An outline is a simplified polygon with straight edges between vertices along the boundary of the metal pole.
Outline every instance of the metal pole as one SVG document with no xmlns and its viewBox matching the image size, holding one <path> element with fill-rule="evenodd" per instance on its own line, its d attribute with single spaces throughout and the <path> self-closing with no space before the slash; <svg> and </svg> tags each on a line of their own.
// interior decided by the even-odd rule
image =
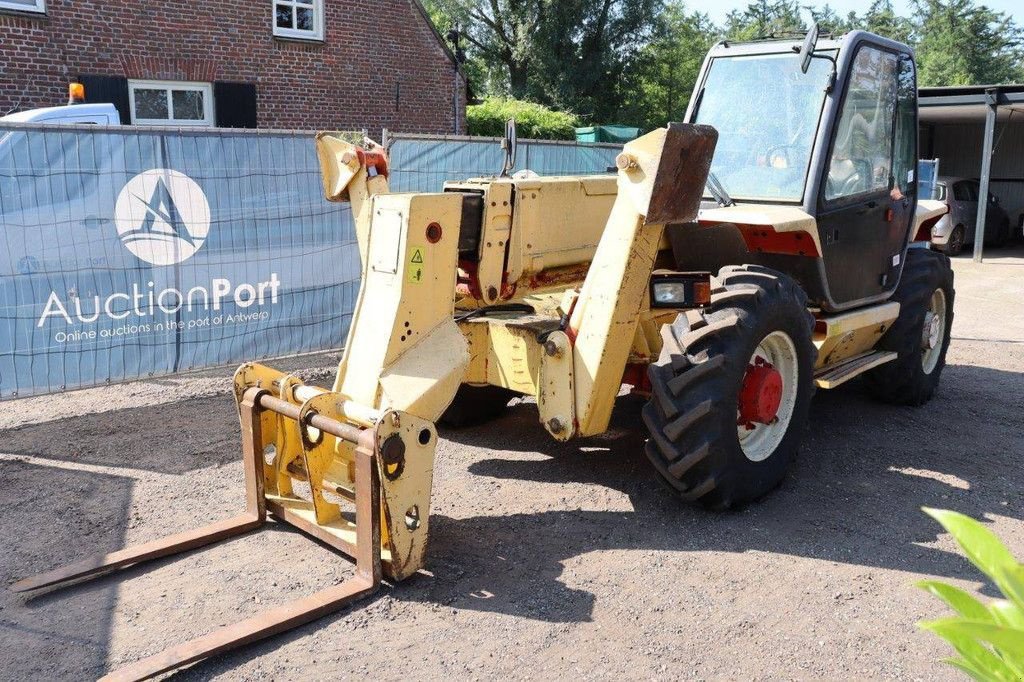
<svg viewBox="0 0 1024 682">
<path fill-rule="evenodd" d="M 460 98 L 459 89 L 459 70 L 457 56 L 454 62 L 453 89 L 453 133 L 457 136 L 459 133 L 459 102 Z"/>
<path fill-rule="evenodd" d="M 990 182 L 992 156 L 994 140 L 994 132 L 999 99 L 999 91 L 995 88 L 985 90 L 986 118 L 983 145 L 983 151 L 978 202 L 974 240 L 973 260 L 978 263 L 982 262 Z"/>
<path fill-rule="evenodd" d="M 460 134 L 459 120 L 460 104 L 460 74 L 459 65 L 465 62 L 465 55 L 462 51 L 460 46 L 461 34 L 459 28 L 459 24 L 457 23 L 447 32 L 446 37 L 452 46 L 453 77 L 452 110 L 453 115 L 452 128 L 454 136 Z"/>
</svg>

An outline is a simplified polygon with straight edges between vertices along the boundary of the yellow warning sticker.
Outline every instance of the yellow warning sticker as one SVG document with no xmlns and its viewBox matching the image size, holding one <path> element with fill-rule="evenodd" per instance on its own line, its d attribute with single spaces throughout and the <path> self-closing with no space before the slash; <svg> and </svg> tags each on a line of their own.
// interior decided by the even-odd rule
<svg viewBox="0 0 1024 682">
<path fill-rule="evenodd" d="M 421 246 L 410 245 L 409 250 L 409 255 L 407 267 L 407 275 L 410 282 L 419 283 L 424 279 L 424 259 L 425 249 Z"/>
</svg>

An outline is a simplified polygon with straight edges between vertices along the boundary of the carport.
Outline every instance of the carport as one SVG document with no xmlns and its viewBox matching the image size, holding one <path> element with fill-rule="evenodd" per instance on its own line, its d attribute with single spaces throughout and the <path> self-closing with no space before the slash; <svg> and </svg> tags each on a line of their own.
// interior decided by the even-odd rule
<svg viewBox="0 0 1024 682">
<path fill-rule="evenodd" d="M 920 151 L 922 158 L 938 158 L 940 175 L 981 179 L 979 197 L 987 197 L 990 191 L 999 198 L 1010 218 L 1011 227 L 1018 231 L 1024 207 L 1024 85 L 978 85 L 923 88 L 919 89 L 920 125 Z M 978 201 L 977 234 L 983 235 L 988 201 Z M 984 238 L 979 236 L 974 243 L 974 260 L 981 262 Z"/>
</svg>

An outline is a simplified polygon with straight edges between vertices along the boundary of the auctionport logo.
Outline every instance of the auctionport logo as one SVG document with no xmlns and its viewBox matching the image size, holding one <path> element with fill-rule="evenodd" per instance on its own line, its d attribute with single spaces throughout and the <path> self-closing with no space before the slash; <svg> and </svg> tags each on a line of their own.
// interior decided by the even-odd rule
<svg viewBox="0 0 1024 682">
<path fill-rule="evenodd" d="M 99 328 L 83 328 L 72 331 L 58 330 L 53 337 L 57 343 L 84 341 L 130 335 L 190 331 L 230 324 L 261 322 L 269 319 L 271 311 L 264 308 L 278 304 L 282 282 L 274 271 L 265 280 L 253 282 L 237 282 L 211 272 L 201 264 L 184 278 L 166 270 L 160 275 L 129 268 L 130 281 L 140 274 L 150 274 L 149 278 L 130 282 L 130 290 L 79 291 L 75 289 L 51 291 L 35 325 L 41 329 L 48 321 L 69 326 L 99 323 Z M 156 266 L 165 266 L 183 262 L 197 253 L 207 238 L 210 227 L 210 208 L 206 195 L 198 184 L 185 174 L 167 169 L 150 169 L 133 177 L 119 193 L 115 206 L 114 221 L 120 240 L 129 251 L 141 260 Z M 39 265 L 25 260 L 23 270 L 34 271 Z M 178 286 L 162 287 L 169 279 Z M 189 283 L 180 288 L 182 278 Z"/>
<path fill-rule="evenodd" d="M 133 177 L 120 192 L 115 207 L 115 225 L 122 242 L 129 251 L 140 259 L 154 265 L 162 266 L 180 263 L 190 258 L 202 247 L 210 229 L 210 208 L 205 194 L 200 186 L 185 174 L 170 169 L 150 169 Z"/>
</svg>

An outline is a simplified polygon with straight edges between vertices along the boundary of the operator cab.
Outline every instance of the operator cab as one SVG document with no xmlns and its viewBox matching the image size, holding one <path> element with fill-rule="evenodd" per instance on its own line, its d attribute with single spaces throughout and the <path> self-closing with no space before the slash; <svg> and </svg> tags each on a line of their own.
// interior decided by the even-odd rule
<svg viewBox="0 0 1024 682">
<path fill-rule="evenodd" d="M 911 232 L 916 203 L 917 115 L 915 65 L 909 47 L 861 30 L 818 41 L 816 25 L 804 41 L 720 42 L 705 59 L 685 120 L 713 126 L 720 132 L 699 224 L 673 227 L 668 233 L 679 268 L 687 270 L 688 262 L 710 270 L 727 264 L 758 263 L 796 276 L 817 306 L 834 312 L 885 299 L 896 287 Z"/>
</svg>

